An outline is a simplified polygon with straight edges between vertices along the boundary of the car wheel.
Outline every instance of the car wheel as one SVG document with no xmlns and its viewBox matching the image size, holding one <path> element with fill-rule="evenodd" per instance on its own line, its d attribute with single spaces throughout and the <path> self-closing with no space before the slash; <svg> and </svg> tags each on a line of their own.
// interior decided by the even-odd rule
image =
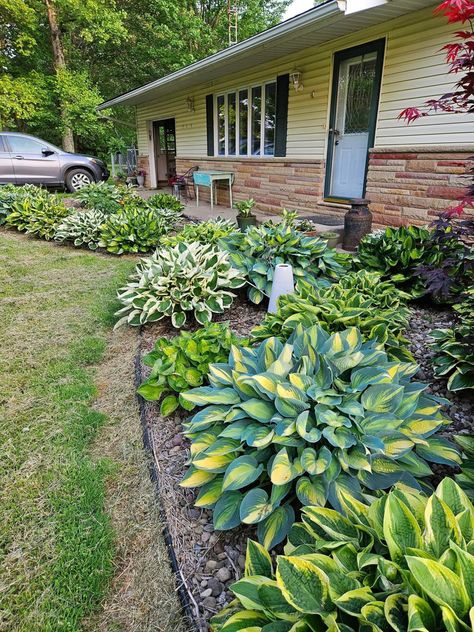
<svg viewBox="0 0 474 632">
<path fill-rule="evenodd" d="M 90 172 L 84 169 L 76 168 L 68 172 L 65 179 L 67 188 L 69 192 L 75 192 L 95 182 L 93 177 Z"/>
</svg>

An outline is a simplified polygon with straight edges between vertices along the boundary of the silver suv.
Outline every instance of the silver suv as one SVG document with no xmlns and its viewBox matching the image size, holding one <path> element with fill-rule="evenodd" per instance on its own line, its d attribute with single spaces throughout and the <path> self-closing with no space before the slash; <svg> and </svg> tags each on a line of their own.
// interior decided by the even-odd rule
<svg viewBox="0 0 474 632">
<path fill-rule="evenodd" d="M 78 154 L 68 153 L 45 141 L 27 134 L 12 132 L 0 132 L 0 185 L 9 183 L 21 185 L 29 183 L 54 187 L 65 187 L 72 192 L 76 191 L 94 182 L 108 179 L 109 173 L 104 162 L 96 158 Z"/>
</svg>

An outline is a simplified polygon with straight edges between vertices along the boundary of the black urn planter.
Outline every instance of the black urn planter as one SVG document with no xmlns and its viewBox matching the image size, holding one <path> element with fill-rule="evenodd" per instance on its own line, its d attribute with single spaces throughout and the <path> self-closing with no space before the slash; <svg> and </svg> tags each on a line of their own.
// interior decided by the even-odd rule
<svg viewBox="0 0 474 632">
<path fill-rule="evenodd" d="M 372 224 L 372 214 L 368 208 L 369 200 L 362 198 L 355 198 L 351 200 L 351 209 L 344 215 L 344 227 L 343 248 L 346 250 L 356 250 L 363 236 L 371 232 Z"/>
<path fill-rule="evenodd" d="M 256 226 L 257 224 L 257 217 L 252 214 L 248 216 L 237 215 L 237 222 L 239 227 L 241 231 L 245 231 L 249 226 Z"/>
</svg>

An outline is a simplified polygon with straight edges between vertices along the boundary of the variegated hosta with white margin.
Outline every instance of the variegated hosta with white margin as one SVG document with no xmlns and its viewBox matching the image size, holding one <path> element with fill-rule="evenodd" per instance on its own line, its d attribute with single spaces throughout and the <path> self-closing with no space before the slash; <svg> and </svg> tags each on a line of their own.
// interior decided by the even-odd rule
<svg viewBox="0 0 474 632">
<path fill-rule="evenodd" d="M 188 313 L 192 313 L 200 324 L 204 325 L 212 320 L 212 315 L 222 313 L 232 305 L 235 294 L 228 290 L 238 288 L 245 284 L 245 280 L 231 265 L 228 254 L 213 246 L 193 242 L 191 243 L 180 243 L 175 246 L 158 249 L 151 257 L 142 259 L 128 284 L 118 292 L 118 298 L 125 306 L 115 314 L 123 317 L 117 322 L 116 327 L 125 322 L 131 325 L 140 325 L 170 316 L 173 327 L 180 328 L 185 324 Z"/>
<path fill-rule="evenodd" d="M 270 556 L 264 548 L 252 541 L 248 542 L 245 577 L 231 587 L 237 599 L 210 621 L 213 632 L 233 632 L 240 630 L 287 632 L 325 631 L 337 632 L 467 632 L 474 629 L 474 511 L 472 503 L 452 479 L 445 478 L 430 498 L 401 485 L 379 498 L 369 507 L 347 494 L 341 495 L 345 516 L 333 510 L 319 507 L 305 507 L 302 512 L 302 522 L 293 526 L 283 556 L 277 556 L 275 572 Z"/>
<path fill-rule="evenodd" d="M 100 211 L 92 210 L 77 211 L 66 217 L 57 228 L 54 239 L 59 242 L 70 241 L 76 246 L 86 245 L 92 250 L 97 249 L 100 240 L 101 228 L 104 223 L 107 219 L 108 215 Z"/>
<path fill-rule="evenodd" d="M 363 492 L 385 489 L 401 480 L 415 488 L 421 487 L 418 480 L 432 475 L 428 461 L 453 465 L 460 462 L 459 451 L 448 441 L 433 435 L 448 422 L 440 411 L 441 400 L 425 392 L 427 385 L 409 381 L 419 368 L 415 364 L 389 361 L 380 344 L 375 341 L 363 342 L 359 330 L 352 328 L 330 335 L 317 325 L 305 330 L 299 324 L 285 345 L 273 337 L 253 348 L 232 348 L 227 364 L 210 364 L 209 380 L 211 386 L 196 388 L 181 394 L 183 403 L 204 407 L 185 424 L 185 431 L 191 442 L 191 465 L 181 485 L 202 488 L 195 505 L 213 508 L 215 529 L 230 529 L 241 523 L 258 524 L 258 538 L 268 549 L 285 538 L 294 520 L 293 504 L 296 496 L 302 505 L 331 505 L 340 510 L 339 491 L 347 490 L 363 501 Z"/>
</svg>

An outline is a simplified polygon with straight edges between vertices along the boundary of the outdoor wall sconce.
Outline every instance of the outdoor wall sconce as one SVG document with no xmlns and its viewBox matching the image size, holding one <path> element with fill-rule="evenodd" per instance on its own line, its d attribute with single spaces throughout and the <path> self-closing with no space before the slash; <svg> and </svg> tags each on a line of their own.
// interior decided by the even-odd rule
<svg viewBox="0 0 474 632">
<path fill-rule="evenodd" d="M 290 81 L 294 87 L 295 88 L 295 92 L 299 92 L 303 91 L 304 87 L 302 83 L 302 73 L 300 70 L 294 69 L 290 74 Z"/>
<path fill-rule="evenodd" d="M 186 100 L 187 110 L 190 112 L 194 112 L 195 108 L 194 101 L 194 97 L 187 97 Z"/>
</svg>

